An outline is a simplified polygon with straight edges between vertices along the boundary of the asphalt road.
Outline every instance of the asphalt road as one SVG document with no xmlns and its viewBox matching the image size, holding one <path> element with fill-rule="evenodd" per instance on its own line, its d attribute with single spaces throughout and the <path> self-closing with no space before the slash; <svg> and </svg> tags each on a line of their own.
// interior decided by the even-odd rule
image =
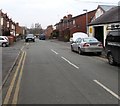
<svg viewBox="0 0 120 106">
<path fill-rule="evenodd" d="M 118 100 L 120 100 L 119 96 L 118 95 L 118 74 L 119 68 L 116 66 L 111 66 L 107 63 L 106 59 L 101 58 L 94 55 L 87 55 L 89 54 L 84 55 L 80 55 L 74 52 L 71 52 L 69 43 L 47 40 L 36 40 L 35 44 L 31 42 L 25 45 L 23 51 L 27 54 L 23 57 L 25 57 L 25 61 L 23 63 L 23 67 L 22 73 L 20 77 L 20 81 L 21 81 L 18 85 L 18 96 L 15 97 L 18 98 L 17 103 L 20 104 L 118 104 Z"/>
</svg>

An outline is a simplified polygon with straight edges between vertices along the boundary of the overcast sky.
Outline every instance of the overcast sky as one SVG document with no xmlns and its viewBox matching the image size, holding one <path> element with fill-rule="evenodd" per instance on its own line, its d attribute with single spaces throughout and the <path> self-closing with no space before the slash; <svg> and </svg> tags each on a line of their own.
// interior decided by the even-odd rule
<svg viewBox="0 0 120 106">
<path fill-rule="evenodd" d="M 63 17 L 64 16 L 68 14 L 72 14 L 73 16 L 73 17 L 81 14 L 84 13 L 83 9 L 87 9 L 89 11 L 96 9 L 98 5 L 117 5 L 117 4 L 120 0 L 0 0 L 0 10 L 1 8 L 3 12 L 8 14 L 9 18 L 12 18 L 13 21 L 18 22 L 22 26 L 32 27 L 30 26 L 35 23 L 40 23 L 42 27 L 42 28 L 46 28 L 49 25 L 53 25 L 60 21 Z"/>
</svg>

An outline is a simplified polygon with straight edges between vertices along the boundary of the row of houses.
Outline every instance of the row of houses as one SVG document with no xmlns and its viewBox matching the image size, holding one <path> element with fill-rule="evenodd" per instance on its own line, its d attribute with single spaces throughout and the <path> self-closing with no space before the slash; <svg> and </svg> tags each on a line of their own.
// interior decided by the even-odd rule
<svg viewBox="0 0 120 106">
<path fill-rule="evenodd" d="M 14 22 L 11 18 L 8 17 L 7 13 L 3 13 L 2 9 L 1 11 L 0 9 L 0 35 L 4 36 L 8 36 L 12 35 L 16 37 L 20 36 L 25 34 L 26 28 L 27 27 L 24 27 L 20 26 L 18 22 Z"/>
<path fill-rule="evenodd" d="M 63 19 L 59 20 L 61 21 L 55 24 L 56 30 L 57 31 L 59 32 L 59 39 L 61 40 L 68 41 L 71 36 L 72 38 L 72 34 L 76 32 L 82 32 L 86 33 L 90 36 L 94 36 L 95 37 L 105 45 L 105 42 L 106 36 L 109 30 L 108 29 L 112 26 L 116 26 L 114 25 L 119 26 L 120 24 L 120 17 L 119 19 L 120 15 L 120 8 L 119 8 L 120 6 L 108 5 L 98 5 L 97 9 L 87 12 L 89 11 L 85 10 L 87 11 L 83 14 L 82 14 L 74 17 L 73 18 L 71 14 L 67 14 L 69 15 L 63 17 Z"/>
</svg>

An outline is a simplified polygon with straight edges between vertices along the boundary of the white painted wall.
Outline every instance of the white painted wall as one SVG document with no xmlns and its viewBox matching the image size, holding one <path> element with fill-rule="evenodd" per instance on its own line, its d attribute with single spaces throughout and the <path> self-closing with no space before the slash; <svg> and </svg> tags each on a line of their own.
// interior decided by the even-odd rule
<svg viewBox="0 0 120 106">
<path fill-rule="evenodd" d="M 114 23 L 110 24 L 101 24 L 100 26 L 103 26 L 104 30 L 103 28 L 104 40 L 104 45 L 105 47 L 105 42 L 107 35 L 110 30 L 107 30 L 107 27 L 113 25 L 111 24 L 117 25 L 119 23 Z M 89 36 L 92 37 L 94 36 L 94 28 L 95 26 L 99 26 L 100 25 L 92 25 L 94 26 L 89 26 L 89 29 L 91 28 L 92 28 L 92 33 L 90 33 L 90 29 L 89 32 Z"/>
<path fill-rule="evenodd" d="M 96 11 L 95 15 L 92 21 L 96 19 L 104 13 L 102 9 L 100 8 L 99 7 Z"/>
<path fill-rule="evenodd" d="M 97 18 L 103 14 L 103 12 L 99 7 L 98 10 L 96 12 L 95 17 Z"/>
</svg>

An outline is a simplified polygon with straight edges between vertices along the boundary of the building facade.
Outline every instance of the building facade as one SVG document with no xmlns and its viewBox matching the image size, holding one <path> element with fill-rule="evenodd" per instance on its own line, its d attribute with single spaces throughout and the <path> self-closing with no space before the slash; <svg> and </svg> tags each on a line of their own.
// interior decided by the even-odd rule
<svg viewBox="0 0 120 106">
<path fill-rule="evenodd" d="M 8 17 L 7 13 L 3 13 L 1 9 L 0 11 L 0 35 L 4 36 L 8 36 L 12 35 L 15 36 L 20 34 L 24 34 L 25 30 L 24 32 L 25 29 L 23 27 L 19 26 L 19 24 L 14 22 L 11 18 Z"/>
<path fill-rule="evenodd" d="M 48 38 L 50 38 L 52 33 L 54 29 L 52 25 L 51 25 L 47 26 L 47 27 L 45 31 L 46 38 L 50 39 Z"/>
<path fill-rule="evenodd" d="M 87 30 L 86 25 L 91 22 L 91 21 L 93 18 L 95 14 L 96 10 L 92 10 L 94 11 L 90 11 L 80 15 L 74 17 L 73 18 L 71 14 L 67 14 L 69 15 L 63 17 L 63 19 L 59 20 L 61 21 L 54 26 L 56 26 L 56 30 L 60 31 L 59 32 L 59 38 L 60 40 L 69 41 L 69 38 L 73 36 L 71 35 L 76 32 L 82 32 L 87 33 Z M 87 18 L 88 21 L 86 21 Z"/>
<path fill-rule="evenodd" d="M 112 29 L 112 26 L 119 26 L 120 24 L 120 17 L 119 19 L 120 15 L 120 11 L 119 13 L 120 9 L 120 6 L 116 6 L 112 8 L 106 12 L 96 19 L 89 24 L 89 36 L 93 36 L 99 40 L 99 42 L 100 40 L 105 47 L 105 43 L 106 37 L 110 29 Z"/>
</svg>

